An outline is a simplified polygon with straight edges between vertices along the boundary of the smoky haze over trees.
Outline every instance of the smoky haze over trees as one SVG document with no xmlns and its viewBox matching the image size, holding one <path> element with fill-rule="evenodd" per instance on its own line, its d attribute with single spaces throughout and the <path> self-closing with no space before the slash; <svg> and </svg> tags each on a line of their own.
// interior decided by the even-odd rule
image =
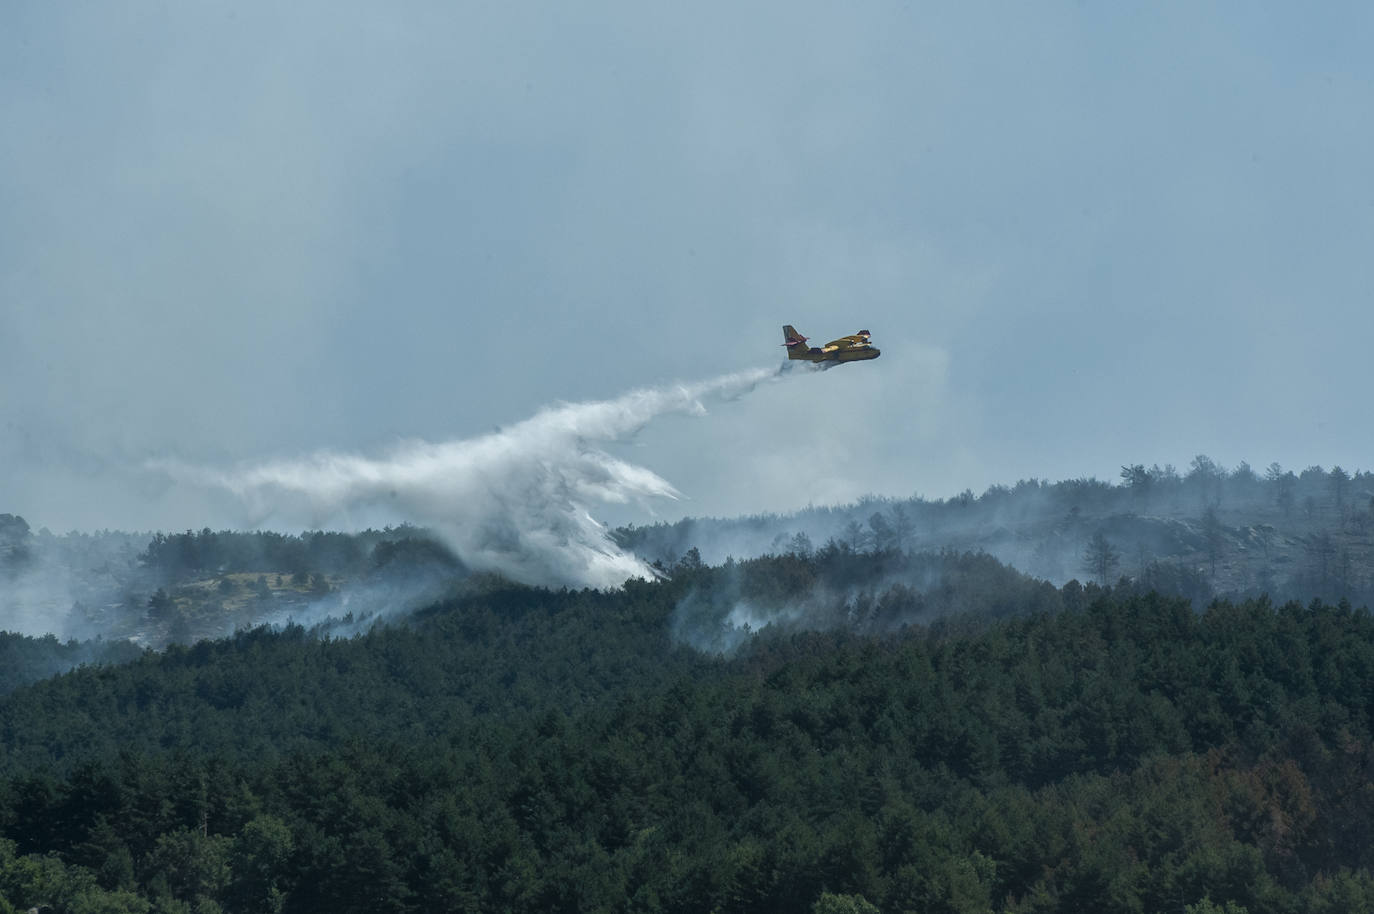
<svg viewBox="0 0 1374 914">
<path fill-rule="evenodd" d="M 268 622 L 317 624 L 332 617 L 348 625 L 413 608 L 441 597 L 449 582 L 463 573 L 462 564 L 424 530 L 407 526 L 351 533 L 316 531 L 294 536 L 269 531 L 241 532 L 203 530 L 172 534 L 73 533 L 57 536 L 41 528 L 35 533 L 24 518 L 0 514 L 0 628 L 13 634 L 69 639 L 72 662 L 55 662 L 48 674 L 111 651 L 127 653 L 119 644 L 126 641 L 150 647 L 230 634 L 236 629 Z M 78 652 L 76 639 L 87 644 Z"/>
<path fill-rule="evenodd" d="M 1189 597 L 1201 608 L 1212 596 L 1347 599 L 1363 604 L 1374 600 L 1374 473 L 1310 466 L 1299 472 L 1271 463 L 1262 476 L 1244 463 L 1229 471 L 1200 454 L 1183 473 L 1171 466 L 1124 465 L 1117 483 L 1088 478 L 1049 482 L 1034 479 L 990 487 L 979 496 L 969 490 L 947 499 L 872 497 L 850 506 L 814 507 L 790 514 L 731 518 L 690 518 L 674 523 L 619 529 L 618 540 L 648 560 L 669 565 L 693 545 L 709 564 L 729 558 L 792 551 L 798 538 L 819 546 L 832 540 L 853 550 L 982 550 L 1030 575 L 1060 584 L 1079 577 L 1110 585 L 1123 576 L 1138 584 Z"/>
<path fill-rule="evenodd" d="M 857 553 L 985 552 L 1022 572 L 1060 585 L 1076 577 L 1105 586 L 1126 578 L 1136 588 L 1186 596 L 1200 609 L 1215 596 L 1371 601 L 1374 596 L 1374 474 L 1312 465 L 1299 472 L 1271 463 L 1261 475 L 1244 463 L 1229 472 L 1202 454 L 1184 471 L 1140 464 L 1125 465 L 1116 484 L 1094 479 L 1029 480 L 945 499 L 868 497 L 855 504 L 733 519 L 699 518 L 612 531 L 615 544 L 661 572 L 678 566 L 689 552 L 707 566 L 769 554 L 807 556 L 830 547 Z M 0 514 L 0 628 L 23 634 L 134 640 L 149 646 L 222 634 L 266 620 L 314 623 L 331 616 L 361 618 L 440 597 L 447 582 L 466 573 L 460 561 L 428 531 L 406 526 L 352 534 L 318 531 L 292 536 L 272 532 L 190 531 L 176 534 L 74 533 L 56 536 L 20 517 Z"/>
</svg>

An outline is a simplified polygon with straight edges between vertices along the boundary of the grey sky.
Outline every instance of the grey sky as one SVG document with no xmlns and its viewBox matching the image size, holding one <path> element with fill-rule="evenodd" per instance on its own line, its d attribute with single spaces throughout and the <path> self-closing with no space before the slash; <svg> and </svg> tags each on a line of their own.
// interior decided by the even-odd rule
<svg viewBox="0 0 1374 914">
<path fill-rule="evenodd" d="M 1185 464 L 1200 451 L 1224 463 L 1373 466 L 1374 429 L 1364 412 L 1374 325 L 1374 24 L 1367 4 L 1208 4 L 234 4 L 7 4 L 0 16 L 0 505 L 42 527 L 178 528 L 245 524 L 236 504 L 142 469 L 151 458 L 225 467 L 324 451 L 376 454 L 404 439 L 451 441 L 519 422 L 555 400 L 613 399 L 628 390 L 777 363 L 784 321 L 818 340 L 870 328 L 883 359 L 764 387 L 707 415 L 655 419 L 622 454 L 668 479 L 686 497 L 657 506 L 661 517 L 782 510 L 872 493 L 945 495 L 1027 477 L 1114 476 L 1124 462 Z M 612 519 L 652 520 L 633 504 Z"/>
</svg>

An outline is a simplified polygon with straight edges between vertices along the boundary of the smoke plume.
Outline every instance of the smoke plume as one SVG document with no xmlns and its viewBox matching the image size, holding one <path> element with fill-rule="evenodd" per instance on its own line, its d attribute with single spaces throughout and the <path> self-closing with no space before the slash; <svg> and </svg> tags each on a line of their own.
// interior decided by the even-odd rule
<svg viewBox="0 0 1374 914">
<path fill-rule="evenodd" d="M 754 369 L 699 382 L 636 390 L 611 400 L 554 405 L 517 424 L 479 437 L 436 443 L 416 441 L 401 444 L 381 458 L 325 452 L 302 458 L 273 461 L 224 471 L 159 460 L 154 466 L 185 482 L 222 488 L 236 495 L 253 514 L 254 523 L 295 521 L 315 527 L 381 514 L 433 528 L 468 567 L 495 571 L 529 584 L 617 587 L 630 577 L 652 577 L 654 572 L 643 560 L 619 548 L 591 512 L 595 505 L 677 497 L 677 490 L 657 473 L 606 453 L 603 446 L 628 439 L 654 418 L 669 413 L 703 414 L 705 398 L 738 398 L 781 372 L 776 369 Z"/>
</svg>

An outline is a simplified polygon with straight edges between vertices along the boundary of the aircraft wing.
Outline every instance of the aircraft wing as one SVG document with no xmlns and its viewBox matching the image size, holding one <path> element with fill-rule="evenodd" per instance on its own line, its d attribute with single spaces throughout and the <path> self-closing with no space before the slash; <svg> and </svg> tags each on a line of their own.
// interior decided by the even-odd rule
<svg viewBox="0 0 1374 914">
<path fill-rule="evenodd" d="M 827 352 L 870 346 L 868 331 L 861 331 L 856 334 L 845 336 L 827 343 L 823 350 Z"/>
</svg>

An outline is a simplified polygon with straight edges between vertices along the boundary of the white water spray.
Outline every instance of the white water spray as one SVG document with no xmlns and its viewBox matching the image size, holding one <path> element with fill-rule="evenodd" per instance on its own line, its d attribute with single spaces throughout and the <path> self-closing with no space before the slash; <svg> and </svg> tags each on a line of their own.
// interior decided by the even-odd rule
<svg viewBox="0 0 1374 914">
<path fill-rule="evenodd" d="M 223 488 L 235 494 L 261 519 L 294 519 L 318 527 L 376 507 L 436 531 L 464 562 L 529 584 L 616 587 L 631 577 L 653 577 L 653 570 L 638 558 L 619 549 L 590 511 L 594 504 L 678 497 L 673 485 L 652 471 L 608 454 L 599 446 L 626 440 L 654 418 L 669 413 L 704 413 L 704 398 L 737 398 L 783 373 L 776 369 L 756 369 L 695 383 L 636 390 L 611 400 L 554 405 L 519 423 L 487 435 L 439 443 L 408 442 L 379 458 L 327 452 L 222 471 L 162 460 L 153 465 L 183 481 Z"/>
</svg>

